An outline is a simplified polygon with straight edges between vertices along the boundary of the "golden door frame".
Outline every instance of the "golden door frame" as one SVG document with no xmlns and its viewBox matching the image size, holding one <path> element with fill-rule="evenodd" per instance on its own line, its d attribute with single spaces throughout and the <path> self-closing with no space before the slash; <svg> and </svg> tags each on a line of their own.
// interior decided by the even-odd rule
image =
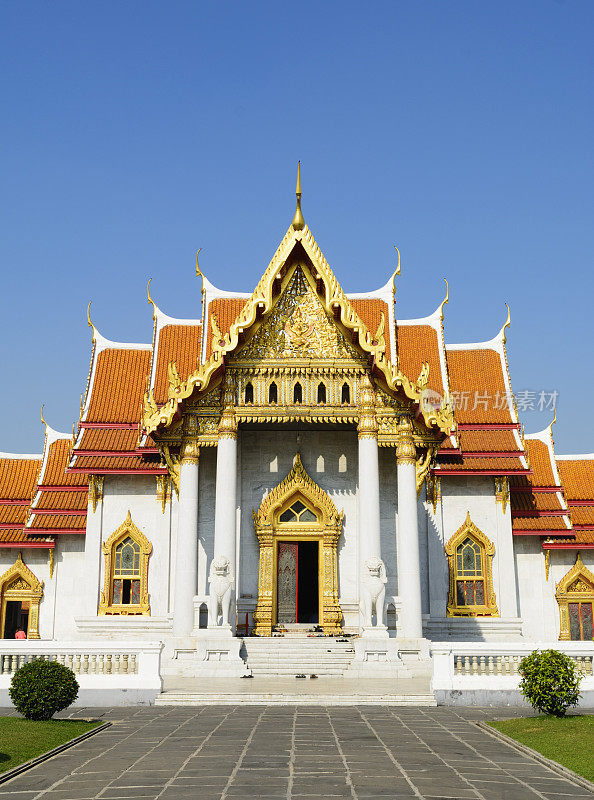
<svg viewBox="0 0 594 800">
<path fill-rule="evenodd" d="M 319 604 L 320 614 L 319 623 L 326 635 L 335 635 L 341 632 L 342 613 L 338 599 L 337 560 L 337 544 L 342 529 L 343 511 L 339 512 L 329 496 L 310 477 L 305 470 L 298 454 L 293 467 L 287 476 L 263 500 L 258 511 L 253 510 L 255 532 L 259 542 L 259 581 L 257 606 L 254 614 L 255 634 L 259 636 L 270 636 L 276 620 L 277 564 L 277 542 L 317 541 L 319 546 L 318 567 Z M 300 500 L 316 517 L 316 522 L 298 523 L 281 523 L 279 518 L 296 500 Z"/>
<path fill-rule="evenodd" d="M 556 586 L 556 599 L 559 607 L 560 619 L 560 641 L 571 641 L 569 614 L 569 602 L 585 602 L 594 603 L 594 575 L 584 564 L 578 551 L 574 566 L 569 570 Z"/>
<path fill-rule="evenodd" d="M 29 608 L 27 638 L 32 639 L 40 639 L 39 628 L 39 607 L 43 592 L 43 581 L 39 581 L 32 571 L 22 562 L 22 555 L 19 551 L 18 557 L 14 565 L 7 570 L 0 578 L 1 609 L 0 630 L 2 637 L 4 633 L 7 601 L 29 602 Z"/>
</svg>

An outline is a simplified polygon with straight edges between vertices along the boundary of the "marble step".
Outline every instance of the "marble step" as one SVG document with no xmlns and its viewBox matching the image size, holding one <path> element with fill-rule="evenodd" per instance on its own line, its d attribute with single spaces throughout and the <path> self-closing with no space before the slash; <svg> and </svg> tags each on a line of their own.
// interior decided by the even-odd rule
<svg viewBox="0 0 594 800">
<path fill-rule="evenodd" d="M 282 693 L 249 693 L 245 692 L 220 694 L 215 695 L 205 692 L 166 691 L 155 698 L 155 705 L 162 706 L 242 705 L 277 705 L 338 706 L 368 705 L 385 706 L 416 706 L 435 707 L 437 703 L 433 694 L 398 694 L 394 693 L 376 694 L 316 694 L 307 692 L 307 686 L 303 686 L 302 691 L 286 691 Z M 306 681 L 299 681 L 300 685 Z"/>
</svg>

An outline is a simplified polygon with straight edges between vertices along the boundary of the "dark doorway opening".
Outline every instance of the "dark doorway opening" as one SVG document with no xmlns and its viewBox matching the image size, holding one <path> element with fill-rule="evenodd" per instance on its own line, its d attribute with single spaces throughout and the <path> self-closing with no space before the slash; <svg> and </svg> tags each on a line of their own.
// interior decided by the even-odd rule
<svg viewBox="0 0 594 800">
<path fill-rule="evenodd" d="M 318 557 L 319 547 L 318 542 L 307 542 L 299 541 L 298 546 L 298 588 L 297 623 L 319 624 L 319 594 L 318 571 Z"/>
<path fill-rule="evenodd" d="M 28 624 L 29 606 L 28 602 L 14 601 L 6 601 L 6 607 L 3 639 L 14 639 L 16 631 L 20 629 L 27 633 L 28 629 Z"/>
</svg>

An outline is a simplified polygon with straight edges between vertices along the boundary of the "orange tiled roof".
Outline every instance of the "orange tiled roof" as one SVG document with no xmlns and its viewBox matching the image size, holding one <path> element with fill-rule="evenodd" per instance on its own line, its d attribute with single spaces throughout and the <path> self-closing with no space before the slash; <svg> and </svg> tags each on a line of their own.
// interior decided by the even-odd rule
<svg viewBox="0 0 594 800">
<path fill-rule="evenodd" d="M 383 300 L 376 298 L 349 298 L 349 301 L 354 309 L 369 331 L 372 337 L 374 337 L 379 327 L 381 320 L 381 314 L 384 313 L 384 337 L 386 345 L 386 357 L 391 360 L 390 328 L 389 307 Z"/>
<path fill-rule="evenodd" d="M 0 460 L 0 499 L 26 499 L 30 500 L 32 491 L 36 484 L 37 480 L 37 476 L 41 463 L 41 459 L 30 459 L 3 457 Z"/>
<path fill-rule="evenodd" d="M 151 358 L 151 350 L 141 349 L 106 348 L 98 353 L 92 386 L 89 387 L 90 401 L 84 418 L 84 422 L 101 422 L 108 423 L 139 422 L 141 418 L 143 397 L 146 390 Z"/>
<path fill-rule="evenodd" d="M 202 340 L 202 325 L 176 325 L 170 324 L 164 326 L 159 332 L 157 347 L 154 384 L 153 390 L 155 401 L 159 404 L 165 403 L 168 398 L 168 366 L 170 362 L 175 362 L 180 377 L 184 382 L 192 372 L 196 370 L 200 359 Z"/>
<path fill-rule="evenodd" d="M 0 504 L 0 525 L 22 525 L 26 522 L 28 507 L 27 505 L 6 505 Z"/>
<path fill-rule="evenodd" d="M 13 529 L 0 530 L 0 547 L 3 544 L 22 543 L 26 547 L 26 543 L 31 541 L 28 534 L 25 529 L 21 528 Z"/>
<path fill-rule="evenodd" d="M 80 471 L 86 474 L 93 473 L 99 474 L 103 473 L 107 474 L 112 471 L 143 472 L 150 474 L 166 474 L 167 469 L 162 467 L 158 458 L 153 458 L 137 456 L 77 456 L 75 464 L 71 471 L 76 474 Z"/>
<path fill-rule="evenodd" d="M 66 469 L 69 459 L 71 444 L 71 438 L 62 438 L 52 442 L 49 447 L 49 452 L 45 469 L 42 478 L 42 486 L 83 486 L 87 484 L 87 480 L 84 476 L 67 473 Z"/>
<path fill-rule="evenodd" d="M 512 491 L 510 496 L 512 511 L 532 511 L 536 512 L 543 511 L 547 511 L 564 510 L 558 496 L 557 492 L 538 493 L 526 492 L 516 492 Z"/>
<path fill-rule="evenodd" d="M 571 518 L 574 526 L 594 526 L 594 506 L 571 506 L 570 503 L 571 511 Z"/>
<path fill-rule="evenodd" d="M 585 500 L 592 499 L 594 502 L 594 459 L 557 459 L 557 466 L 569 500 Z"/>
<path fill-rule="evenodd" d="M 75 454 L 77 450 L 109 451 L 133 451 L 137 449 L 139 434 L 138 430 L 123 430 L 104 428 L 83 429 L 83 434 L 74 451 Z"/>
<path fill-rule="evenodd" d="M 470 455 L 475 452 L 524 452 L 524 448 L 517 440 L 513 430 L 462 430 L 459 431 L 460 446 L 464 453 Z"/>
<path fill-rule="evenodd" d="M 28 529 L 32 533 L 40 529 L 45 531 L 49 530 L 53 531 L 57 530 L 72 529 L 80 530 L 84 532 L 86 525 L 86 515 L 58 514 L 45 514 L 34 514 L 31 524 Z"/>
<path fill-rule="evenodd" d="M 523 530 L 538 531 L 556 531 L 558 530 L 566 535 L 570 533 L 570 529 L 565 524 L 566 517 L 560 515 L 558 516 L 526 517 L 517 517 L 513 519 L 512 525 L 514 532 Z"/>
<path fill-rule="evenodd" d="M 458 423 L 507 423 L 516 422 L 505 400 L 507 396 L 501 355 L 495 350 L 488 347 L 471 350 L 447 350 L 447 360 L 451 391 L 456 399 L 455 416 Z M 487 399 L 486 405 L 482 399 Z"/>
<path fill-rule="evenodd" d="M 471 453 L 469 457 L 456 458 L 452 456 L 448 456 L 447 461 L 444 457 L 439 459 L 440 468 L 435 471 L 438 475 L 449 470 L 463 473 L 466 471 L 480 471 L 504 475 L 510 472 L 522 472 L 526 469 L 522 464 L 519 457 L 485 457 L 479 458 L 473 457 Z"/>
<path fill-rule="evenodd" d="M 85 491 L 59 491 L 55 492 L 49 491 L 42 491 L 39 500 L 36 504 L 36 508 L 40 508 L 54 510 L 86 510 L 88 494 L 85 487 Z"/>
<path fill-rule="evenodd" d="M 212 330 L 210 326 L 211 315 L 214 315 L 219 329 L 223 335 L 229 331 L 232 324 L 236 319 L 246 303 L 246 299 L 238 298 L 216 298 L 209 303 L 208 308 L 208 329 L 204 334 L 207 340 L 206 357 L 208 359 L 212 353 Z"/>
<path fill-rule="evenodd" d="M 409 325 L 397 323 L 397 348 L 400 368 L 410 380 L 416 380 L 420 373 L 424 361 L 429 362 L 429 378 L 428 387 L 442 395 L 444 394 L 442 371 L 439 354 L 439 340 L 437 331 L 431 325 Z"/>
</svg>

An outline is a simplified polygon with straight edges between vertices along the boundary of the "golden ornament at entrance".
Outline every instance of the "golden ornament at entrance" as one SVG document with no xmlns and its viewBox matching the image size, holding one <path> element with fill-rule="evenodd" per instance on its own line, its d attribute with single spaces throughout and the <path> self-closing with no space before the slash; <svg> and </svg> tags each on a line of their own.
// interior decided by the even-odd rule
<svg viewBox="0 0 594 800">
<path fill-rule="evenodd" d="M 326 635 L 340 634 L 342 615 L 338 599 L 337 562 L 337 544 L 342 528 L 343 512 L 338 510 L 328 495 L 310 477 L 305 470 L 298 454 L 292 469 L 282 482 L 275 487 L 264 499 L 257 512 L 253 510 L 254 525 L 260 548 L 258 601 L 254 617 L 256 636 L 270 636 L 278 617 L 278 587 L 277 583 L 279 543 L 294 542 L 310 542 L 318 544 L 319 623 Z"/>
</svg>

